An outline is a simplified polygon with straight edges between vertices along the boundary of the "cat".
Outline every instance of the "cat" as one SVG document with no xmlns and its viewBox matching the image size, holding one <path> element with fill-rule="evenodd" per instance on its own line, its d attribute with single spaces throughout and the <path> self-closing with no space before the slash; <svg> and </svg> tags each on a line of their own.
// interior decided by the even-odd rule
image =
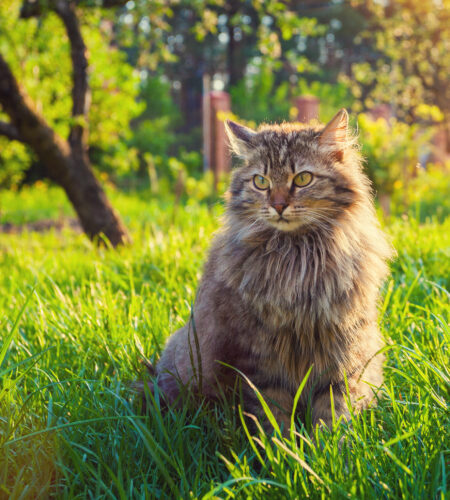
<svg viewBox="0 0 450 500">
<path fill-rule="evenodd" d="M 243 165 L 233 171 L 223 226 L 214 239 L 199 287 L 192 316 L 185 326 L 170 336 L 155 370 L 157 384 L 166 404 L 179 404 L 181 386 L 212 399 L 234 387 L 239 374 L 243 374 L 242 392 L 245 410 L 256 415 L 261 414 L 261 406 L 248 380 L 260 391 L 284 432 L 288 432 L 295 394 L 306 373 L 312 368 L 297 408 L 303 419 L 309 406 L 312 424 L 332 425 L 330 387 L 333 393 L 335 415 L 349 417 L 346 383 L 354 411 L 366 407 L 374 397 L 373 390 L 382 384 L 382 342 L 377 323 L 377 304 L 380 285 L 387 274 L 391 248 L 378 224 L 374 208 L 370 184 L 361 167 L 362 159 L 355 140 L 348 132 L 348 113 L 343 108 L 325 127 L 290 123 L 263 125 L 256 131 L 231 121 L 225 123 L 232 150 L 243 160 Z"/>
</svg>

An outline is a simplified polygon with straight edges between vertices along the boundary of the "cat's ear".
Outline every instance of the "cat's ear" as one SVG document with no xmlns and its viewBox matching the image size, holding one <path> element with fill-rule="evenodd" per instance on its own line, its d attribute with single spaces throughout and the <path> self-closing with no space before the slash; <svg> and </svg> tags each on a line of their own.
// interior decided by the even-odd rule
<svg viewBox="0 0 450 500">
<path fill-rule="evenodd" d="M 235 154 L 243 158 L 247 157 L 250 153 L 254 146 L 252 142 L 253 139 L 256 134 L 256 132 L 247 127 L 234 122 L 230 120 L 225 120 L 225 126 L 226 132 L 232 149 Z"/>
<path fill-rule="evenodd" d="M 319 142 L 321 146 L 331 149 L 342 159 L 343 153 L 347 146 L 348 138 L 348 122 L 349 120 L 347 111 L 345 109 L 341 109 L 325 127 L 319 137 Z"/>
</svg>

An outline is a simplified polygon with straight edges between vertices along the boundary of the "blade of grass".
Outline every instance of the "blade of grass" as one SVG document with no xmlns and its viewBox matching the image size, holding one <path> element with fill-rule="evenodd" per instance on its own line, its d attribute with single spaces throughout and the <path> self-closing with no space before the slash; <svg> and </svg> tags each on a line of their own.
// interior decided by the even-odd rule
<svg viewBox="0 0 450 500">
<path fill-rule="evenodd" d="M 17 316 L 16 317 L 15 321 L 11 330 L 7 335 L 3 343 L 2 347 L 0 351 L 0 369 L 3 362 L 7 351 L 17 331 L 18 326 L 24 312 L 35 290 L 34 286 L 28 295 Z"/>
</svg>

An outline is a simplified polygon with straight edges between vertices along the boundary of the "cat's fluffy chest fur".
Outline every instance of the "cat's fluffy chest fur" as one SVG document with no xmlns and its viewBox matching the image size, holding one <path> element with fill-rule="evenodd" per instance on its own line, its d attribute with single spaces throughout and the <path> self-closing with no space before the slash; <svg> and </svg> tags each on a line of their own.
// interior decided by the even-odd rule
<svg viewBox="0 0 450 500">
<path fill-rule="evenodd" d="M 324 241 L 319 235 L 309 234 L 296 237 L 289 235 L 277 235 L 273 241 L 257 246 L 235 241 L 226 233 L 219 236 L 213 245 L 210 259 L 205 270 L 205 280 L 215 280 L 215 287 L 219 288 L 218 300 L 210 306 L 217 311 L 218 304 L 225 303 L 226 314 L 220 319 L 221 325 L 227 324 L 231 317 L 239 326 L 234 330 L 242 332 L 232 335 L 237 350 L 250 348 L 253 355 L 273 365 L 272 369 L 286 386 L 299 384 L 311 364 L 315 364 L 317 374 L 327 369 L 332 379 L 335 367 L 345 364 L 349 369 L 353 365 L 348 347 L 362 327 L 375 320 L 375 307 L 368 308 L 359 294 L 355 293 L 356 281 L 363 271 L 364 257 L 360 252 L 340 256 L 340 263 L 336 262 L 331 241 Z"/>
<path fill-rule="evenodd" d="M 311 399 L 313 423 L 331 420 L 330 388 L 334 391 L 335 414 L 348 414 L 344 393 L 347 385 L 355 409 L 366 407 L 373 395 L 373 388 L 382 382 L 382 356 L 375 356 L 382 344 L 376 321 L 379 286 L 386 273 L 386 263 L 390 250 L 378 225 L 367 179 L 362 172 L 358 152 L 347 138 L 347 114 L 342 110 L 324 129 L 288 125 L 266 127 L 257 133 L 233 123 L 228 126 L 233 149 L 246 159 L 244 166 L 234 172 L 223 229 L 214 240 L 199 288 L 191 321 L 171 336 L 157 366 L 158 385 L 169 404 L 178 401 L 181 384 L 212 398 L 235 385 L 237 374 L 243 373 L 267 398 L 277 419 L 288 428 L 294 395 L 305 374 L 313 367 L 305 394 Z M 259 403 L 251 386 L 244 383 L 243 389 L 247 412 L 260 413 Z M 303 395 L 299 406 L 307 406 Z"/>
</svg>

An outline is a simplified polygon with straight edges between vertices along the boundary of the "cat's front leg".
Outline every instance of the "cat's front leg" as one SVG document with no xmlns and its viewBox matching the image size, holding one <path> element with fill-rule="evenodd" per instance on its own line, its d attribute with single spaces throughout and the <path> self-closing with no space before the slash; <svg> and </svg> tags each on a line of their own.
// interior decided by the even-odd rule
<svg viewBox="0 0 450 500">
<path fill-rule="evenodd" d="M 382 383 L 382 373 L 374 363 L 374 369 L 372 374 L 370 367 L 362 374 L 358 373 L 347 379 L 348 393 L 347 392 L 345 379 L 331 385 L 333 396 L 331 400 L 330 387 L 329 385 L 313 397 L 312 404 L 312 422 L 314 427 L 318 424 L 324 423 L 331 428 L 332 424 L 332 402 L 333 402 L 335 418 L 338 420 L 340 416 L 344 416 L 346 420 L 350 420 L 350 413 L 347 401 L 348 399 L 353 411 L 357 412 L 367 407 L 374 402 L 376 388 Z"/>
<path fill-rule="evenodd" d="M 293 405 L 293 397 L 291 393 L 283 389 L 270 387 L 260 391 L 260 393 L 281 430 L 284 436 L 288 436 L 290 431 L 291 417 Z M 243 388 L 243 402 L 245 412 L 254 416 L 259 420 L 264 430 L 268 433 L 273 432 L 274 428 L 264 410 L 253 388 L 246 384 Z"/>
<path fill-rule="evenodd" d="M 331 386 L 333 393 L 333 398 L 331 400 L 330 385 L 320 393 L 315 395 L 311 402 L 312 412 L 312 423 L 314 428 L 318 425 L 322 425 L 324 424 L 331 429 L 333 421 L 333 411 L 335 416 L 336 420 L 343 415 L 346 420 L 350 420 L 350 414 L 343 394 L 340 388 L 340 384 L 336 384 Z"/>
<path fill-rule="evenodd" d="M 347 400 L 349 400 L 353 412 L 357 412 L 365 408 L 374 403 L 377 390 L 381 385 L 383 381 L 383 375 L 382 366 L 384 358 L 382 354 L 372 355 L 378 348 L 378 344 L 375 344 L 366 354 L 366 356 L 359 356 L 359 362 L 355 365 L 346 369 L 342 368 L 336 373 L 335 377 L 341 379 L 331 383 L 331 387 L 333 395 L 334 410 L 336 421 L 342 414 L 348 421 L 350 418 L 350 413 Z M 332 412 L 330 392 L 330 385 L 326 384 L 322 390 L 314 395 L 311 402 L 312 410 L 312 423 L 315 426 L 323 421 L 329 428 L 332 424 Z M 374 335 L 367 335 L 367 338 L 371 338 L 374 342 L 379 338 Z M 343 373 L 344 369 L 348 375 L 346 381 Z M 354 360 L 358 357 L 357 353 L 353 355 Z"/>
<path fill-rule="evenodd" d="M 183 406 L 183 395 L 192 394 L 213 399 L 217 396 L 217 384 L 220 379 L 221 366 L 216 360 L 215 350 L 220 342 L 211 342 L 211 336 L 201 322 L 197 333 L 189 322 L 184 327 L 172 334 L 167 343 L 155 370 L 157 376 L 153 379 L 156 383 L 161 399 L 169 406 Z"/>
</svg>

